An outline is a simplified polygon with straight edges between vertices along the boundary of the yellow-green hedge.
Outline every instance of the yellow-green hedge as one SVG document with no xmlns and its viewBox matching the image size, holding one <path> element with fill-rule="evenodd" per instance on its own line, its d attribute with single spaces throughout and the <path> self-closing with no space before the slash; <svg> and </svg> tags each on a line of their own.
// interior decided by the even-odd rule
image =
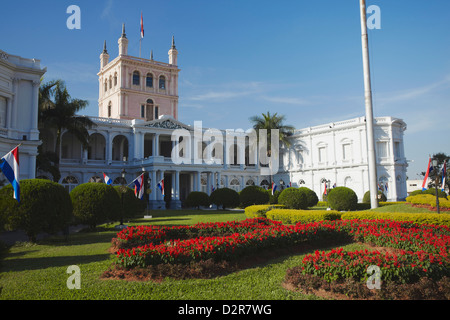
<svg viewBox="0 0 450 320">
<path fill-rule="evenodd" d="M 420 194 L 418 195 L 410 196 L 406 198 L 406 202 L 413 204 L 416 204 L 429 205 L 433 207 L 436 207 L 436 197 L 430 194 Z M 440 207 L 450 208 L 450 201 L 444 198 L 439 198 L 439 203 Z"/>
<path fill-rule="evenodd" d="M 255 205 L 249 206 L 245 208 L 245 215 L 250 218 L 266 217 L 266 212 L 273 209 L 274 208 L 282 208 L 283 206 L 284 205 L 272 204 L 269 204 L 265 205 Z"/>
<path fill-rule="evenodd" d="M 271 220 L 276 220 L 280 221 L 285 224 L 294 224 L 300 222 L 305 223 L 318 221 L 329 220 L 341 220 L 341 213 L 337 211 L 331 210 L 305 210 L 283 209 L 273 209 L 265 213 L 266 217 Z"/>
<path fill-rule="evenodd" d="M 450 214 L 443 213 L 439 214 L 431 213 L 402 213 L 396 212 L 392 213 L 384 212 L 376 212 L 367 211 L 363 212 L 349 212 L 342 214 L 341 218 L 342 220 L 365 219 L 383 219 L 399 221 L 411 221 L 420 224 L 426 224 L 443 225 L 450 226 Z"/>
</svg>

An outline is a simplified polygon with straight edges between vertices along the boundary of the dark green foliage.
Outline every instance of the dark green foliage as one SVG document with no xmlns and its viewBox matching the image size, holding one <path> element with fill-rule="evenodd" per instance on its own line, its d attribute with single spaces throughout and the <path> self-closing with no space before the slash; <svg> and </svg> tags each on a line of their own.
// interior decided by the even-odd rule
<svg viewBox="0 0 450 320">
<path fill-rule="evenodd" d="M 43 232 L 51 234 L 55 234 L 59 231 L 65 231 L 72 221 L 72 203 L 69 194 L 65 188 L 59 184 L 45 179 L 26 179 L 20 181 L 20 205 L 13 197 L 13 189 L 10 184 L 4 187 L 0 191 L 0 218 L 6 225 L 6 229 L 11 230 L 21 230 L 25 231 L 30 241 L 35 241 L 37 234 Z"/>
<path fill-rule="evenodd" d="M 278 203 L 285 206 L 286 208 L 291 209 L 306 209 L 308 206 L 308 201 L 307 196 L 305 192 L 296 188 L 285 188 L 280 194 L 278 198 Z"/>
<path fill-rule="evenodd" d="M 355 210 L 358 202 L 357 194 L 351 189 L 346 187 L 337 187 L 330 190 L 328 194 L 328 203 L 331 209 L 342 211 L 346 211 Z"/>
<path fill-rule="evenodd" d="M 192 191 L 194 192 L 190 192 L 185 201 L 186 208 L 187 207 L 195 207 L 198 209 L 202 206 L 206 207 L 210 205 L 210 201 L 209 196 L 207 193 L 198 191 Z"/>
<path fill-rule="evenodd" d="M 138 198 L 134 195 L 134 190 L 128 187 L 124 187 L 125 193 L 123 193 L 123 218 L 131 218 L 137 215 L 142 213 L 146 208 L 146 201 Z M 121 193 L 122 186 L 114 186 L 114 188 L 118 194 L 122 203 L 122 191 Z M 144 198 L 145 200 L 145 195 Z M 121 207 L 122 209 L 122 204 Z"/>
<path fill-rule="evenodd" d="M 239 206 L 240 202 L 239 194 L 234 190 L 229 188 L 220 188 L 213 191 L 210 196 L 210 202 L 218 207 L 222 207 L 222 209 L 229 208 L 234 208 Z"/>
<path fill-rule="evenodd" d="M 244 208 L 251 205 L 267 204 L 269 201 L 269 195 L 265 189 L 261 187 L 257 186 L 247 186 L 239 193 L 240 201 L 240 206 Z"/>
<path fill-rule="evenodd" d="M 269 204 L 278 204 L 278 200 L 279 196 L 281 193 L 281 191 L 277 190 L 275 191 L 273 195 L 272 194 L 272 190 L 270 189 L 266 191 L 269 197 Z"/>
<path fill-rule="evenodd" d="M 386 202 L 387 200 L 387 199 L 383 192 L 379 190 L 378 191 L 378 202 Z M 364 194 L 362 203 L 369 203 L 371 202 L 370 195 L 370 191 L 368 191 Z"/>
<path fill-rule="evenodd" d="M 99 224 L 108 221 L 117 221 L 121 215 L 121 203 L 119 195 L 112 186 L 101 183 L 85 183 L 76 187 L 71 191 L 70 196 L 72 200 L 74 217 L 75 216 L 79 223 L 86 224 L 93 228 L 94 228 Z"/>
<path fill-rule="evenodd" d="M 301 187 L 297 190 L 304 192 L 307 198 L 308 203 L 308 207 L 313 207 L 317 205 L 319 200 L 317 194 L 312 190 L 306 187 Z"/>
</svg>

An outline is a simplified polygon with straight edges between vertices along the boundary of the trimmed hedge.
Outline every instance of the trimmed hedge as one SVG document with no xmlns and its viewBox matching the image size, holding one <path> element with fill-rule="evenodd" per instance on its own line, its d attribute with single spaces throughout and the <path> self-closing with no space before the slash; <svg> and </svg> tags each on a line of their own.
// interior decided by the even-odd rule
<svg viewBox="0 0 450 320">
<path fill-rule="evenodd" d="M 130 218 L 134 217 L 138 214 L 142 213 L 146 208 L 145 196 L 143 200 L 136 197 L 133 189 L 125 186 L 126 190 L 124 194 L 123 202 L 123 218 Z M 114 186 L 114 188 L 118 194 L 121 200 L 122 195 L 121 190 L 122 186 Z"/>
<path fill-rule="evenodd" d="M 436 197 L 430 194 L 419 194 L 414 196 L 410 196 L 406 198 L 406 202 L 413 204 L 426 205 L 428 205 L 432 207 L 436 207 Z M 450 208 L 450 201 L 445 198 L 439 198 L 439 206 L 445 208 Z"/>
<path fill-rule="evenodd" d="M 239 195 L 240 201 L 240 206 L 244 208 L 253 205 L 257 205 L 264 204 L 268 203 L 270 199 L 269 195 L 265 189 L 259 186 L 248 186 L 246 187 L 240 191 Z"/>
<path fill-rule="evenodd" d="M 317 205 L 319 201 L 319 200 L 316 193 L 312 190 L 306 187 L 299 187 L 298 190 L 305 193 L 307 200 L 308 204 L 306 205 L 309 207 L 313 207 Z"/>
<path fill-rule="evenodd" d="M 337 187 L 330 190 L 327 199 L 328 199 L 328 203 L 331 209 L 339 211 L 348 211 L 356 209 L 358 203 L 358 199 L 356 193 L 352 189 L 345 187 Z"/>
<path fill-rule="evenodd" d="M 210 204 L 210 198 L 208 194 L 204 192 L 197 191 L 193 191 L 191 192 L 190 192 L 185 201 L 185 206 L 189 208 L 190 207 L 196 207 L 198 210 L 201 206 L 208 207 Z"/>
<path fill-rule="evenodd" d="M 385 195 L 382 191 L 378 190 L 378 202 L 386 202 L 387 200 L 386 196 Z M 371 203 L 370 195 L 370 191 L 368 191 L 364 194 L 362 203 Z"/>
<path fill-rule="evenodd" d="M 280 205 L 267 204 L 265 205 L 257 205 L 249 206 L 245 208 L 245 215 L 249 218 L 259 218 L 261 217 L 266 218 L 266 213 L 274 208 L 281 208 L 284 206 Z"/>
<path fill-rule="evenodd" d="M 21 196 L 20 205 L 13 197 L 13 189 L 11 184 L 4 187 L 0 190 L 0 214 L 3 218 L 7 230 L 21 230 L 25 231 L 30 241 L 36 241 L 36 235 L 43 232 L 51 234 L 55 234 L 59 231 L 65 231 L 72 221 L 73 216 L 72 203 L 68 192 L 62 185 L 45 179 L 25 179 L 20 181 L 20 190 Z"/>
<path fill-rule="evenodd" d="M 215 204 L 218 208 L 221 207 L 225 210 L 227 208 L 234 208 L 239 206 L 240 202 L 239 194 L 234 190 L 229 188 L 220 188 L 213 191 L 210 196 L 210 203 Z"/>
<path fill-rule="evenodd" d="M 276 190 L 272 196 L 272 190 L 270 189 L 265 191 L 268 194 L 269 198 L 269 204 L 278 204 L 278 199 L 281 192 L 280 190 Z"/>
<path fill-rule="evenodd" d="M 308 206 L 308 199 L 305 191 L 295 188 L 285 188 L 281 193 L 278 198 L 278 203 L 284 206 L 289 209 L 306 209 Z"/>
<path fill-rule="evenodd" d="M 337 211 L 329 210 L 303 210 L 281 209 L 272 209 L 266 213 L 266 217 L 271 220 L 275 220 L 280 221 L 285 224 L 294 224 L 299 222 L 306 223 L 327 220 L 341 220 L 341 213 Z"/>
<path fill-rule="evenodd" d="M 72 190 L 70 194 L 73 206 L 73 213 L 79 223 L 90 225 L 89 227 L 94 228 L 99 224 L 109 221 L 117 221 L 120 217 L 122 213 L 121 208 L 121 201 L 119 196 L 113 186 L 108 185 L 101 183 L 85 183 L 79 185 Z"/>
<path fill-rule="evenodd" d="M 366 211 L 364 212 L 349 212 L 342 214 L 341 219 L 344 220 L 354 220 L 352 219 L 364 220 L 368 219 L 369 220 L 380 219 L 384 220 L 405 221 L 411 221 L 420 224 L 443 225 L 450 227 L 450 214 L 420 213 L 397 213 L 399 212 L 392 213 L 382 212 Z"/>
<path fill-rule="evenodd" d="M 413 196 L 417 195 L 428 194 L 435 196 L 436 192 L 435 188 L 429 188 L 424 191 L 422 190 L 416 190 L 412 192 L 411 192 L 409 196 Z M 447 194 L 443 191 L 440 189 L 438 189 L 438 197 L 441 198 L 447 198 Z"/>
</svg>

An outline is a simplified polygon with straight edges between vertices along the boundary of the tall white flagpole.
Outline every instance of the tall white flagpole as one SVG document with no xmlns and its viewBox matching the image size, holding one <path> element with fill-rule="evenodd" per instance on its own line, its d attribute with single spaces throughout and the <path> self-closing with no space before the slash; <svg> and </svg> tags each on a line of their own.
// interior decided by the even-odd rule
<svg viewBox="0 0 450 320">
<path fill-rule="evenodd" d="M 368 39 L 367 29 L 366 6 L 365 0 L 360 0 L 361 23 L 362 45 L 363 62 L 364 72 L 365 101 L 367 141 L 368 159 L 369 181 L 369 187 L 371 203 L 371 208 L 377 208 L 378 206 L 377 172 L 375 150 L 374 131 L 373 127 L 374 123 L 372 101 L 372 96 L 370 74 Z"/>
</svg>

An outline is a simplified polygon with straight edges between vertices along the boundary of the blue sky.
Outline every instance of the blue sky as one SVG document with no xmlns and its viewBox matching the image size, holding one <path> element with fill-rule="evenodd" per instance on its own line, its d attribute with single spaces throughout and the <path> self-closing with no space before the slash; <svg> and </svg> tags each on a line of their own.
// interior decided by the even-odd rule
<svg viewBox="0 0 450 320">
<path fill-rule="evenodd" d="M 118 55 L 117 41 L 121 33 L 121 25 L 125 22 L 129 46 L 129 54 L 139 56 L 139 21 L 142 10 L 144 17 L 145 36 L 142 43 L 142 57 L 149 57 L 152 49 L 156 60 L 168 62 L 168 52 L 173 34 L 179 51 L 178 64 L 181 69 L 179 88 L 179 120 L 188 124 L 201 119 L 203 126 L 224 129 L 251 128 L 249 117 L 269 111 L 285 115 L 288 123 L 300 128 L 362 116 L 365 114 L 359 6 L 358 0 L 328 0 L 320 1 L 286 0 L 272 1 L 260 0 L 211 0 L 121 1 L 117 0 L 75 1 L 18 1 L 3 1 L 0 25 L 2 32 L 0 48 L 8 53 L 41 60 L 42 65 L 47 67 L 46 80 L 60 78 L 65 80 L 72 96 L 88 100 L 90 105 L 83 114 L 97 115 L 99 55 L 105 39 L 111 59 Z M 369 37 L 374 115 L 399 117 L 409 125 L 404 137 L 406 157 L 411 160 L 408 175 L 410 179 L 418 178 L 417 173 L 426 169 L 428 155 L 438 152 L 450 153 L 449 125 L 450 91 L 450 0 L 417 0 L 367 0 L 367 5 L 377 5 L 381 11 L 381 30 L 369 30 Z M 81 8 L 81 30 L 70 30 L 66 27 L 67 7 L 74 4 Z"/>
</svg>

